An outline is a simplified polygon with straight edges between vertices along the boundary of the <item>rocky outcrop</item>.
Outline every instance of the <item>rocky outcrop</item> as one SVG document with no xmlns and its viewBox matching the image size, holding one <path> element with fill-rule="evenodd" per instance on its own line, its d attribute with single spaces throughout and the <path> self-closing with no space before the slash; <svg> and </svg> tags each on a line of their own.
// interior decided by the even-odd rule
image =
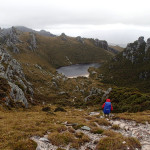
<svg viewBox="0 0 150 150">
<path fill-rule="evenodd" d="M 30 50 L 35 51 L 35 50 L 37 47 L 37 42 L 36 37 L 34 33 L 30 33 L 30 38 L 29 43 L 30 45 L 29 46 Z"/>
<path fill-rule="evenodd" d="M 147 41 L 145 49 L 145 54 L 150 48 L 150 38 L 148 38 Z"/>
<path fill-rule="evenodd" d="M 12 58 L 8 52 L 3 48 L 1 46 L 0 51 L 0 77 L 5 78 L 8 82 L 11 88 L 11 90 L 9 96 L 16 102 L 22 102 L 25 106 L 26 108 L 28 105 L 28 103 L 26 98 L 25 95 L 27 93 L 31 95 L 33 95 L 33 89 L 31 88 L 31 84 L 28 82 L 27 81 L 23 72 L 21 66 L 16 60 Z M 7 103 L 9 103 L 9 100 L 7 100 Z"/>
<path fill-rule="evenodd" d="M 81 36 L 78 36 L 77 38 L 76 36 L 77 41 L 83 44 L 85 43 L 82 37 L 81 39 Z"/>
<path fill-rule="evenodd" d="M 106 42 L 108 41 L 103 40 L 95 39 L 94 44 L 98 47 L 102 48 L 115 54 L 119 53 L 116 49 L 109 47 L 108 43 Z"/>
<path fill-rule="evenodd" d="M 19 49 L 17 48 L 17 44 L 23 42 L 19 39 L 19 35 L 20 33 L 15 27 L 11 27 L 13 28 L 0 30 L 0 36 L 1 42 L 2 44 L 6 44 L 13 53 L 19 53 Z"/>
<path fill-rule="evenodd" d="M 141 45 L 145 43 L 144 38 L 142 35 L 141 37 L 139 37 L 137 42 L 138 44 L 137 45 L 137 49 L 139 49 Z"/>
<path fill-rule="evenodd" d="M 54 37 L 57 36 L 49 32 L 44 30 L 41 30 L 38 32 L 39 31 L 35 31 L 37 34 L 50 37 Z"/>
<path fill-rule="evenodd" d="M 104 93 L 102 97 L 102 101 L 107 99 L 108 98 L 110 93 L 112 90 L 112 88 L 108 88 L 106 92 L 105 90 Z"/>
<path fill-rule="evenodd" d="M 62 33 L 60 36 L 63 41 L 67 41 L 67 37 L 65 33 Z"/>
<path fill-rule="evenodd" d="M 106 50 L 108 50 L 108 45 L 107 41 L 103 40 L 95 39 L 95 45 L 98 47 L 102 48 Z"/>
<path fill-rule="evenodd" d="M 146 44 L 145 40 L 144 42 L 144 37 L 142 36 L 138 38 L 138 40 L 133 43 L 129 43 L 123 52 L 123 57 L 129 60 L 133 63 L 134 63 L 138 62 L 139 58 L 139 56 L 144 55 L 148 48 L 149 48 L 149 44 Z M 148 46 L 145 47 L 145 45 L 146 45 Z M 143 46 L 145 49 L 144 51 Z M 149 40 L 148 41 L 149 43 Z"/>
<path fill-rule="evenodd" d="M 89 95 L 83 99 L 85 100 L 84 101 L 86 102 L 92 99 L 89 99 L 92 97 L 90 96 L 97 95 L 101 95 L 103 92 L 103 90 L 95 87 L 92 87 L 89 92 Z"/>
</svg>

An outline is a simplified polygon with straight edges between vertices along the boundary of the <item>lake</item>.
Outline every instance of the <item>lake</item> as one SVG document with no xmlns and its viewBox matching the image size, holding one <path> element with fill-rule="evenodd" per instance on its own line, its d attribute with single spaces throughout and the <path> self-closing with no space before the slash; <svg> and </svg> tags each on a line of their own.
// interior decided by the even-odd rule
<svg viewBox="0 0 150 150">
<path fill-rule="evenodd" d="M 97 63 L 93 63 L 89 64 L 79 64 L 73 65 L 62 67 L 61 66 L 58 70 L 57 68 L 58 73 L 61 73 L 65 75 L 66 77 L 71 78 L 75 78 L 80 76 L 87 77 L 89 76 L 89 72 L 88 71 L 89 67 L 93 67 L 97 68 L 100 67 L 101 64 Z"/>
</svg>

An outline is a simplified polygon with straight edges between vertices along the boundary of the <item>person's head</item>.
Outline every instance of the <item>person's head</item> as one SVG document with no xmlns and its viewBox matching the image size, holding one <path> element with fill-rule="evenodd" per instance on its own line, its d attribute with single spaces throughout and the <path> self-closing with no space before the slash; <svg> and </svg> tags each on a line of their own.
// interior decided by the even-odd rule
<svg viewBox="0 0 150 150">
<path fill-rule="evenodd" d="M 106 99 L 106 102 L 110 102 L 110 99 Z"/>
</svg>

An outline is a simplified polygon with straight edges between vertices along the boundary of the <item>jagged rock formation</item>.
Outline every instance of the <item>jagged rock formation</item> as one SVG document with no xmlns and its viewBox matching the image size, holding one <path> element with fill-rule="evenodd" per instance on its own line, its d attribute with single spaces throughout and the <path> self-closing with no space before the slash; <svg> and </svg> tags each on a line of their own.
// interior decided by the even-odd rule
<svg viewBox="0 0 150 150">
<path fill-rule="evenodd" d="M 30 33 L 30 37 L 29 44 L 30 44 L 29 47 L 32 51 L 36 51 L 35 50 L 37 47 L 37 42 L 36 37 L 34 33 Z"/>
<path fill-rule="evenodd" d="M 103 40 L 95 39 L 94 42 L 94 44 L 98 47 L 102 48 L 108 51 L 110 51 L 116 54 L 119 52 L 113 48 L 109 47 L 107 41 Z"/>
<path fill-rule="evenodd" d="M 145 49 L 145 54 L 147 52 L 150 47 L 150 38 L 148 38 L 147 41 Z"/>
<path fill-rule="evenodd" d="M 4 48 L 0 47 L 0 77 L 5 78 L 8 82 L 11 88 L 9 95 L 6 99 L 6 104 L 9 105 L 10 99 L 10 98 L 14 100 L 16 102 L 22 102 L 26 108 L 27 106 L 28 108 L 28 103 L 27 99 L 25 95 L 27 93 L 31 95 L 32 97 L 33 93 L 33 89 L 31 88 L 31 84 L 27 81 L 23 72 L 20 64 L 14 59 L 10 56 L 10 55 Z"/>
<path fill-rule="evenodd" d="M 147 55 L 146 57 L 149 48 L 150 46 L 150 37 L 147 41 L 147 44 L 144 40 L 144 37 L 142 36 L 138 38 L 138 40 L 133 43 L 128 44 L 126 48 L 123 53 L 123 57 L 129 60 L 133 63 L 135 63 L 139 61 L 142 55 L 143 55 L 142 59 L 145 60 L 147 60 Z"/>
<path fill-rule="evenodd" d="M 103 49 L 108 50 L 108 45 L 107 41 L 96 39 L 95 40 L 95 45 L 98 47 L 105 48 Z"/>
<path fill-rule="evenodd" d="M 67 37 L 65 33 L 62 33 L 60 36 L 62 40 L 67 41 Z"/>
<path fill-rule="evenodd" d="M 37 32 L 37 34 L 50 37 L 54 37 L 57 36 L 49 32 L 44 30 L 39 30 L 41 31 Z"/>
<path fill-rule="evenodd" d="M 83 99 L 85 100 L 84 101 L 86 102 L 91 99 L 89 98 L 94 95 L 101 95 L 104 91 L 101 89 L 94 87 L 92 87 L 89 92 L 89 95 Z"/>
<path fill-rule="evenodd" d="M 19 49 L 17 48 L 17 44 L 23 42 L 19 39 L 18 35 L 21 33 L 14 27 L 13 27 L 9 29 L 4 29 L 0 30 L 0 40 L 2 44 L 6 44 L 13 53 L 19 53 Z"/>
<path fill-rule="evenodd" d="M 120 85 L 129 87 L 129 85 L 133 87 L 139 88 L 141 90 L 149 92 L 150 78 L 150 38 L 147 39 L 147 42 L 144 41 L 144 37 L 142 36 L 135 41 L 136 42 L 131 43 L 130 42 L 124 50 L 124 51 L 117 55 L 103 67 L 102 65 L 101 69 L 101 73 L 99 74 L 103 74 L 102 82 L 114 84 L 118 86 Z"/>
<path fill-rule="evenodd" d="M 85 43 L 83 39 L 83 37 L 82 39 L 79 35 L 77 38 L 76 36 L 77 41 L 83 44 Z"/>
</svg>

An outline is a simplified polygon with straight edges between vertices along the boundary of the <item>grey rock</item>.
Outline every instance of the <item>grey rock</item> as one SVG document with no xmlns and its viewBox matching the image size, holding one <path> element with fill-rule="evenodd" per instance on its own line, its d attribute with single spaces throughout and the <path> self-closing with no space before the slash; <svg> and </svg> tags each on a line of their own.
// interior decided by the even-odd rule
<svg viewBox="0 0 150 150">
<path fill-rule="evenodd" d="M 144 38 L 143 36 L 142 36 L 138 38 L 138 42 L 137 49 L 144 43 L 145 43 Z"/>
<path fill-rule="evenodd" d="M 59 95 L 63 95 L 68 94 L 67 92 L 63 91 L 58 93 Z"/>
<path fill-rule="evenodd" d="M 35 67 L 41 70 L 42 70 L 42 67 L 37 64 L 35 64 Z"/>
<path fill-rule="evenodd" d="M 100 113 L 98 112 L 90 112 L 89 116 L 90 115 L 91 116 L 100 115 Z"/>
<path fill-rule="evenodd" d="M 92 71 L 91 74 L 94 75 L 98 73 L 96 71 Z"/>
<path fill-rule="evenodd" d="M 75 148 L 71 148 L 68 150 L 78 150 Z"/>
<path fill-rule="evenodd" d="M 104 49 L 106 50 L 110 49 L 108 47 L 108 45 L 107 41 L 103 40 L 95 39 L 95 44 L 96 46 Z"/>
<path fill-rule="evenodd" d="M 90 100 L 91 95 L 90 95 L 86 97 L 84 99 L 85 103 L 86 102 Z"/>
<path fill-rule="evenodd" d="M 150 47 L 150 38 L 148 38 L 147 41 L 145 49 L 145 54 L 147 52 Z"/>
<path fill-rule="evenodd" d="M 82 39 L 79 35 L 77 38 L 76 36 L 77 41 L 83 44 L 85 43 L 83 39 L 83 37 Z"/>
<path fill-rule="evenodd" d="M 80 128 L 83 130 L 90 131 L 91 130 L 88 126 L 84 126 Z"/>
<path fill-rule="evenodd" d="M 35 51 L 36 47 L 37 49 L 37 44 L 36 37 L 34 33 L 30 33 L 30 39 L 29 44 L 30 42 L 29 48 L 33 51 Z"/>
<path fill-rule="evenodd" d="M 62 40 L 67 41 L 67 37 L 65 33 L 63 33 L 60 35 Z"/>
<path fill-rule="evenodd" d="M 65 56 L 66 60 L 67 61 L 70 66 L 72 63 L 68 57 L 69 56 Z"/>
<path fill-rule="evenodd" d="M 27 99 L 26 100 L 25 93 L 27 92 L 27 88 L 31 93 L 32 96 L 33 94 L 33 89 L 31 88 L 31 84 L 28 82 L 27 81 L 24 74 L 21 66 L 17 61 L 17 60 L 12 58 L 10 55 L 5 49 L 1 48 L 0 49 L 0 76 L 3 78 L 7 79 L 8 82 L 11 88 L 10 95 L 11 98 L 16 102 L 22 102 L 27 108 L 28 104 Z M 9 101 L 6 102 L 9 103 Z"/>
<path fill-rule="evenodd" d="M 13 27 L 9 29 L 8 30 L 4 29 L 0 31 L 0 37 L 2 42 L 3 40 L 3 44 L 6 44 L 9 48 L 10 46 L 10 50 L 14 53 L 19 53 L 19 50 L 16 45 L 17 44 L 22 42 L 19 38 L 19 36 L 20 32 L 14 27 Z"/>
<path fill-rule="evenodd" d="M 45 142 L 49 142 L 50 141 L 46 138 L 43 137 L 38 140 Z"/>
<path fill-rule="evenodd" d="M 142 36 L 138 38 L 138 40 L 133 43 L 129 43 L 125 49 L 122 55 L 123 57 L 129 60 L 133 63 L 137 63 L 139 59 L 139 57 L 141 54 L 145 54 L 147 51 L 150 45 L 150 39 L 148 39 L 148 40 L 145 47 L 145 53 L 143 50 L 143 53 L 140 49 L 140 47 L 145 45 L 144 37 Z M 146 56 L 145 58 L 144 56 L 143 60 L 147 60 Z"/>
<path fill-rule="evenodd" d="M 112 88 L 108 88 L 106 92 L 105 90 L 104 93 L 102 97 L 102 101 L 103 100 L 108 98 L 110 93 L 112 90 Z"/>
<path fill-rule="evenodd" d="M 10 82 L 8 82 L 11 88 L 10 97 L 16 102 L 21 102 L 25 105 L 26 109 L 28 107 L 28 103 L 26 98 L 25 97 L 24 92 L 21 90 L 23 89 L 21 89 L 16 85 Z"/>
</svg>

